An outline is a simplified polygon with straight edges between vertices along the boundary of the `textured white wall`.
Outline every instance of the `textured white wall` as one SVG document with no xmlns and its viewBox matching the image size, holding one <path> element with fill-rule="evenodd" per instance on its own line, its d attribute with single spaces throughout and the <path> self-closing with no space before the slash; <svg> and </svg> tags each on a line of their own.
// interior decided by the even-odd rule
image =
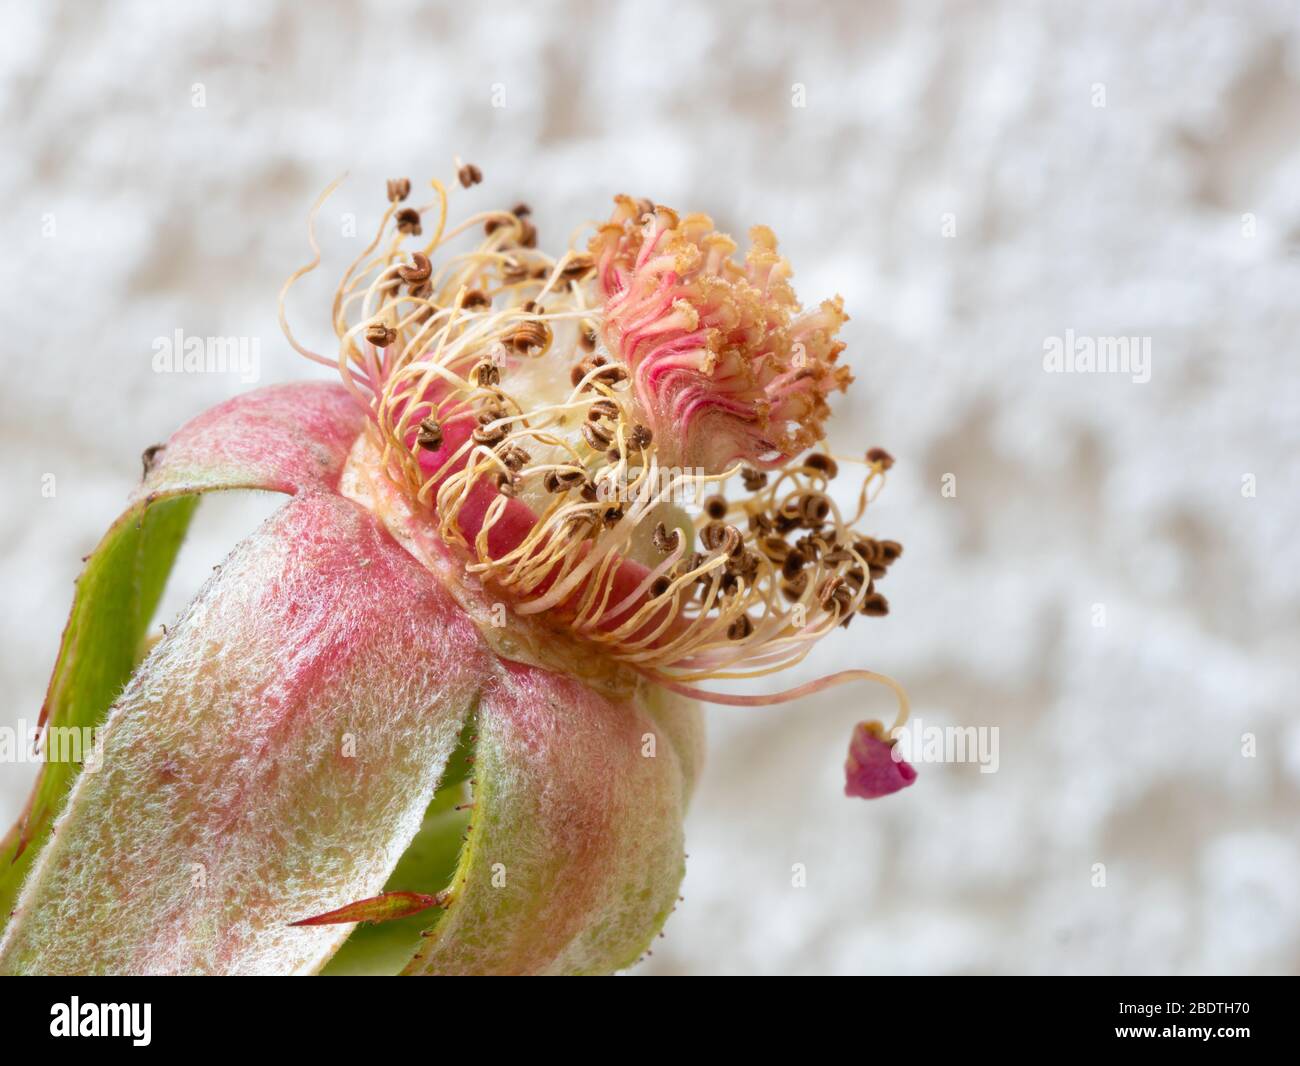
<svg viewBox="0 0 1300 1066">
<path fill-rule="evenodd" d="M 844 451 L 882 443 L 899 458 L 873 527 L 907 546 L 883 587 L 894 611 L 829 642 L 792 682 L 845 666 L 870 665 L 903 679 L 927 723 L 1000 727 L 1000 770 L 925 765 L 913 790 L 872 805 L 840 796 L 840 766 L 852 722 L 892 713 L 888 693 L 860 687 L 781 709 L 710 711 L 711 762 L 690 818 L 687 897 L 642 972 L 1256 972 L 1300 969 L 1300 727 L 1296 715 L 1300 598 L 1300 381 L 1293 341 L 1300 329 L 1300 25 L 1292 3 L 796 4 L 756 12 L 751 4 L 376 5 L 247 3 L 98 5 L 6 2 L 0 27 L 0 210 L 4 384 L 0 407 L 0 717 L 35 718 L 79 566 L 137 478 L 140 451 L 207 406 L 246 387 L 235 376 L 155 376 L 151 341 L 173 332 L 260 337 L 263 382 L 315 374 L 279 341 L 274 301 L 283 277 L 305 258 L 304 213 L 321 188 L 345 169 L 353 176 L 322 217 L 331 278 L 357 243 L 339 235 L 345 211 L 369 229 L 387 176 L 445 174 L 453 151 L 481 165 L 488 181 L 461 201 L 475 207 L 531 201 L 545 242 L 558 243 L 620 190 L 708 213 L 738 234 L 756 220 L 776 228 L 805 301 L 841 291 L 856 385 L 841 403 L 833 442 Z M 1151 379 L 1044 373 L 1043 339 L 1065 333 L 1151 337 Z M 272 500 L 210 500 L 165 609 L 171 613 Z M 301 333 L 328 346 L 325 279 L 292 302 Z M 26 794 L 31 767 L 0 765 L 0 814 L 7 820 Z M 807 888 L 791 887 L 792 864 L 806 864 Z M 1092 887 L 1093 863 L 1107 865 L 1107 888 Z M 1257 757 L 1241 756 L 1243 733 L 1257 737 Z"/>
</svg>

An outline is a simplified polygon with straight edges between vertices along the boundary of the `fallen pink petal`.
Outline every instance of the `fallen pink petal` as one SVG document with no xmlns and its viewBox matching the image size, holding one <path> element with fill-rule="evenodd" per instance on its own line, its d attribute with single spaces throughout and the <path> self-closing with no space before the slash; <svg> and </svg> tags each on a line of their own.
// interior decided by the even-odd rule
<svg viewBox="0 0 1300 1066">
<path fill-rule="evenodd" d="M 881 725 L 877 722 L 864 722 L 857 725 L 854 729 L 845 766 L 845 795 L 867 799 L 879 798 L 896 792 L 913 784 L 917 777 L 917 772 L 909 763 L 898 757 L 896 745 L 884 737 Z"/>
</svg>

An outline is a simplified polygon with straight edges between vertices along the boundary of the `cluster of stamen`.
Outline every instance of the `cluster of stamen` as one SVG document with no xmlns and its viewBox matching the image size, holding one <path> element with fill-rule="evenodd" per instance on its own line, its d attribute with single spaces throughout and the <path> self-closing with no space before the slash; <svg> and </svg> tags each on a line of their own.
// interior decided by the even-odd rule
<svg viewBox="0 0 1300 1066">
<path fill-rule="evenodd" d="M 756 435 L 762 455 L 682 466 L 684 436 L 646 392 L 669 357 L 656 343 L 643 348 L 639 364 L 613 341 L 633 328 L 625 315 L 611 331 L 609 277 L 628 250 L 625 226 L 602 268 L 598 249 L 615 239 L 608 226 L 590 254 L 571 249 L 556 260 L 537 249 L 537 230 L 526 205 L 478 214 L 448 228 L 446 187 L 435 181 L 432 203 L 405 207 L 411 183 L 398 178 L 388 184 L 389 204 L 372 242 L 346 272 L 333 301 L 338 360 L 327 360 L 293 343 L 307 357 L 333 364 L 373 417 L 383 469 L 429 517 L 470 576 L 507 599 L 515 613 L 551 621 L 658 681 L 679 682 L 774 673 L 801 659 L 821 636 L 861 615 L 883 615 L 889 607 L 874 585 L 902 550 L 896 542 L 868 538 L 854 531 L 893 461 L 882 450 L 869 453 L 855 515 L 844 517 L 827 490 L 840 464 L 828 455 L 787 456 L 820 438 L 826 389 L 845 384 L 848 372 L 831 365 L 841 346 L 829 339 L 843 317 L 837 303 L 799 320 L 779 261 L 764 238 L 746 273 L 722 267 L 693 279 L 715 310 L 741 301 L 743 313 L 730 331 L 715 325 L 701 343 L 720 359 L 674 401 L 694 410 L 705 404 L 709 374 L 717 374 L 720 410 L 755 391 L 772 398 L 760 412 L 740 411 L 746 434 Z M 644 239 L 654 249 L 668 228 L 693 247 L 723 248 L 696 215 L 681 223 L 658 207 Z M 767 314 L 758 355 L 726 368 L 745 353 L 740 335 Z M 465 187 L 482 179 L 476 168 L 458 167 Z M 478 243 L 455 252 L 448 246 L 477 231 Z M 407 246 L 428 227 L 433 233 L 418 250 Z M 682 501 L 704 501 L 694 517 Z M 791 364 L 810 350 L 813 366 Z M 679 345 L 687 363 L 703 356 Z M 707 277 L 724 278 L 730 296 Z"/>
</svg>

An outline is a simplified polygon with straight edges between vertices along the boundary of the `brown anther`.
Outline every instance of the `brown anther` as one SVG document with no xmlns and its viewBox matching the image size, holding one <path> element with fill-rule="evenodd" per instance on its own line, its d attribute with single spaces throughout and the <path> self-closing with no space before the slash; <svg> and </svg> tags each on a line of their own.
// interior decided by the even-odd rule
<svg viewBox="0 0 1300 1066">
<path fill-rule="evenodd" d="M 500 454 L 501 461 L 513 472 L 518 472 L 530 462 L 531 456 L 525 449 L 515 444 L 510 444 Z"/>
<path fill-rule="evenodd" d="M 531 353 L 548 349 L 552 340 L 552 332 L 547 324 L 538 320 L 527 320 L 519 323 L 507 334 L 502 339 L 504 344 L 520 353 Z"/>
<path fill-rule="evenodd" d="M 743 579 L 748 584 L 752 585 L 756 578 L 760 567 L 760 558 L 757 553 L 747 550 L 742 550 L 739 554 L 729 559 L 727 566 L 728 573 L 739 579 Z"/>
<path fill-rule="evenodd" d="M 591 374 L 593 378 L 587 383 L 586 388 L 591 388 L 597 383 L 612 385 L 627 379 L 627 372 L 623 367 L 605 364 L 601 361 L 594 359 L 579 363 L 571 372 L 571 382 L 576 388 L 587 375 Z"/>
<path fill-rule="evenodd" d="M 750 515 L 749 520 L 749 527 L 751 532 L 757 535 L 762 536 L 770 534 L 773 528 L 771 519 L 765 512 L 755 512 Z"/>
<path fill-rule="evenodd" d="M 510 283 L 521 281 L 528 277 L 530 272 L 528 266 L 516 259 L 512 257 L 505 259 L 500 266 L 503 279 Z"/>
<path fill-rule="evenodd" d="M 784 597 L 790 601 L 799 601 L 803 596 L 808 586 L 808 574 L 805 570 L 791 579 L 783 580 L 781 584 L 781 590 Z"/>
<path fill-rule="evenodd" d="M 848 583 L 853 587 L 855 591 L 860 590 L 866 580 L 866 575 L 860 566 L 855 566 L 845 571 L 843 576 Z"/>
<path fill-rule="evenodd" d="M 652 584 L 650 590 L 650 596 L 656 598 L 662 596 L 667 592 L 671 585 L 671 580 L 668 576 L 664 575 L 656 579 Z"/>
<path fill-rule="evenodd" d="M 594 261 L 590 255 L 580 254 L 569 259 L 561 270 L 560 277 L 566 280 L 578 280 L 590 273 L 594 268 Z"/>
<path fill-rule="evenodd" d="M 420 252 L 415 252 L 412 257 L 412 263 L 398 268 L 397 275 L 401 280 L 411 286 L 419 286 L 428 280 L 432 273 L 432 265 L 427 256 Z"/>
<path fill-rule="evenodd" d="M 741 472 L 742 481 L 747 492 L 756 492 L 766 487 L 768 480 L 767 474 L 749 467 L 744 467 Z"/>
<path fill-rule="evenodd" d="M 387 180 L 387 197 L 389 201 L 394 203 L 403 201 L 409 196 L 411 189 L 411 184 L 409 178 L 400 178 Z"/>
<path fill-rule="evenodd" d="M 840 576 L 830 576 L 821 586 L 818 591 L 818 600 L 823 609 L 836 611 L 837 613 L 847 610 L 852 598 L 852 590 Z"/>
<path fill-rule="evenodd" d="M 854 542 L 853 549 L 866 563 L 878 562 L 882 557 L 879 543 L 871 538 L 860 538 Z"/>
<path fill-rule="evenodd" d="M 460 307 L 466 310 L 473 310 L 490 306 L 491 302 L 490 298 L 480 290 L 476 289 L 466 291 Z"/>
<path fill-rule="evenodd" d="M 417 236 L 422 234 L 421 218 L 419 212 L 413 208 L 402 208 L 393 216 L 398 230 L 405 234 Z"/>
<path fill-rule="evenodd" d="M 587 418 L 592 421 L 598 421 L 604 419 L 613 419 L 617 417 L 619 412 L 619 407 L 614 401 L 606 398 L 602 398 L 592 402 L 588 409 Z"/>
<path fill-rule="evenodd" d="M 892 466 L 894 462 L 893 456 L 882 448 L 877 447 L 873 447 L 866 454 L 867 462 L 874 465 L 878 464 L 882 470 L 889 470 Z"/>
<path fill-rule="evenodd" d="M 499 385 L 501 376 L 499 366 L 489 361 L 482 361 L 473 368 L 471 379 L 480 387 L 493 387 Z"/>
<path fill-rule="evenodd" d="M 595 380 L 608 385 L 612 385 L 626 380 L 628 376 L 626 369 L 621 366 L 599 363 L 600 371 L 596 376 Z"/>
<path fill-rule="evenodd" d="M 813 453 L 805 458 L 804 465 L 825 475 L 828 479 L 836 477 L 838 470 L 836 462 L 829 456 L 822 453 Z"/>
<path fill-rule="evenodd" d="M 443 432 L 441 426 L 432 416 L 423 419 L 419 424 L 416 440 L 417 445 L 421 448 L 432 451 L 439 449 L 443 442 Z"/>
<path fill-rule="evenodd" d="M 667 554 L 676 549 L 681 540 L 682 534 L 681 530 L 676 528 L 670 531 L 663 522 L 658 522 L 653 530 L 652 541 L 655 548 L 662 553 Z"/>
<path fill-rule="evenodd" d="M 729 639 L 734 640 L 743 640 L 752 634 L 753 630 L 753 625 L 748 615 L 742 614 L 733 621 L 728 628 L 727 633 Z"/>
<path fill-rule="evenodd" d="M 581 485 L 580 494 L 583 500 L 587 502 L 596 502 L 599 496 L 598 490 L 595 484 L 589 479 L 584 479 L 584 483 Z"/>
<path fill-rule="evenodd" d="M 734 526 L 715 521 L 704 526 L 701 531 L 701 543 L 710 551 L 714 551 L 729 556 L 736 556 L 743 548 L 743 537 L 739 530 Z"/>
<path fill-rule="evenodd" d="M 728 508 L 726 499 L 721 495 L 714 495 L 709 497 L 704 501 L 703 506 L 704 513 L 712 520 L 721 520 L 726 516 Z"/>
<path fill-rule="evenodd" d="M 762 538 L 758 543 L 759 549 L 772 561 L 779 564 L 784 562 L 793 549 L 783 537 L 775 535 L 769 535 Z"/>
<path fill-rule="evenodd" d="M 830 512 L 830 502 L 827 497 L 819 493 L 807 493 L 802 496 L 799 502 L 799 510 L 801 518 L 805 527 L 812 529 L 820 528 L 825 522 Z"/>
<path fill-rule="evenodd" d="M 585 351 L 593 351 L 597 342 L 597 336 L 595 328 L 588 320 L 583 320 L 579 326 L 579 342 Z"/>
<path fill-rule="evenodd" d="M 501 494 L 512 498 L 516 495 L 517 487 L 515 479 L 512 473 L 503 471 L 499 471 L 495 474 L 494 479 L 497 489 Z"/>
<path fill-rule="evenodd" d="M 572 470 L 550 470 L 543 476 L 543 485 L 546 491 L 553 493 L 565 492 L 584 481 L 586 477 L 580 471 Z"/>
<path fill-rule="evenodd" d="M 653 432 L 646 426 L 639 423 L 633 426 L 630 437 L 630 442 L 633 448 L 637 450 L 644 450 L 651 442 L 653 438 Z"/>
<path fill-rule="evenodd" d="M 521 218 L 531 214 L 531 207 L 525 202 L 519 202 L 511 209 L 511 213 Z"/>
<path fill-rule="evenodd" d="M 520 246 L 531 249 L 537 247 L 537 230 L 535 225 L 527 219 L 519 219 L 517 227 L 519 232 L 517 242 Z"/>
<path fill-rule="evenodd" d="M 608 447 L 612 439 L 612 432 L 606 427 L 594 422 L 588 421 L 583 423 L 581 431 L 583 438 L 593 450 L 601 451 Z"/>
<path fill-rule="evenodd" d="M 509 433 L 508 426 L 502 425 L 481 424 L 473 431 L 472 438 L 476 444 L 490 446 L 500 443 Z M 494 421 L 486 415 L 480 415 L 480 423 L 487 417 L 489 422 Z"/>
<path fill-rule="evenodd" d="M 366 330 L 364 335 L 367 342 L 379 348 L 385 348 L 394 342 L 397 336 L 396 330 L 380 322 L 373 322 Z"/>
<path fill-rule="evenodd" d="M 607 461 L 612 464 L 616 464 L 622 460 L 622 455 L 617 447 L 612 447 L 606 451 L 605 456 Z"/>
<path fill-rule="evenodd" d="M 473 164 L 465 164 L 459 168 L 457 176 L 462 186 L 468 188 L 479 183 L 484 179 L 480 168 Z"/>
<path fill-rule="evenodd" d="M 859 613 L 869 616 L 882 616 L 887 614 L 889 609 L 887 600 L 882 594 L 873 592 L 867 595 L 859 609 Z"/>
<path fill-rule="evenodd" d="M 888 540 L 883 540 L 878 542 L 880 551 L 880 557 L 884 564 L 887 566 L 897 559 L 902 553 L 903 549 L 902 545 L 896 541 Z"/>
<path fill-rule="evenodd" d="M 618 505 L 612 505 L 604 509 L 601 515 L 601 519 L 606 527 L 612 527 L 618 523 L 623 518 L 624 510 L 622 504 Z"/>
<path fill-rule="evenodd" d="M 793 550 L 782 561 L 781 568 L 783 576 L 787 579 L 791 579 L 801 572 L 808 560 L 801 551 Z"/>
</svg>

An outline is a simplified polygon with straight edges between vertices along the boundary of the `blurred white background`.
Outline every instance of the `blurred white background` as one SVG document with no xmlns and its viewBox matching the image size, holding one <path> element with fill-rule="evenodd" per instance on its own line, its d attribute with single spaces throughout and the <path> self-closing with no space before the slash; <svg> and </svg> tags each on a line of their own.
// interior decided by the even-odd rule
<svg viewBox="0 0 1300 1066">
<path fill-rule="evenodd" d="M 773 710 L 710 709 L 710 762 L 689 818 L 686 896 L 641 973 L 990 973 L 1293 972 L 1300 968 L 1300 723 L 1296 715 L 1300 612 L 1300 368 L 1300 17 L 1293 3 L 608 4 L 90 3 L 4 3 L 0 36 L 3 397 L 0 401 L 0 678 L 4 723 L 36 718 L 79 566 L 139 478 L 139 452 L 212 403 L 248 388 L 234 375 L 155 375 L 152 340 L 174 333 L 260 338 L 262 383 L 318 375 L 280 340 L 274 305 L 283 278 L 306 258 L 305 213 L 329 180 L 352 174 L 321 217 L 327 269 L 291 301 L 296 328 L 315 348 L 331 348 L 327 294 L 361 239 L 342 236 L 347 213 L 369 234 L 388 176 L 447 176 L 453 152 L 481 166 L 487 181 L 458 200 L 465 210 L 530 201 L 545 246 L 556 248 L 621 190 L 711 215 L 739 237 L 753 221 L 775 227 L 805 303 L 842 292 L 852 319 L 844 333 L 857 383 L 838 404 L 832 443 L 844 453 L 884 444 L 898 459 L 869 529 L 907 546 L 883 585 L 892 614 L 856 624 L 780 685 L 863 664 L 901 678 L 926 724 L 999 727 L 1000 769 L 923 764 L 915 788 L 874 804 L 843 798 L 841 763 L 852 722 L 893 714 L 889 693 L 865 685 Z M 166 620 L 275 498 L 208 498 L 165 605 Z M 1044 340 L 1064 333 L 1151 338 L 1150 378 L 1044 372 Z M 7 823 L 25 798 L 34 767 L 0 765 L 0 814 Z"/>
</svg>

